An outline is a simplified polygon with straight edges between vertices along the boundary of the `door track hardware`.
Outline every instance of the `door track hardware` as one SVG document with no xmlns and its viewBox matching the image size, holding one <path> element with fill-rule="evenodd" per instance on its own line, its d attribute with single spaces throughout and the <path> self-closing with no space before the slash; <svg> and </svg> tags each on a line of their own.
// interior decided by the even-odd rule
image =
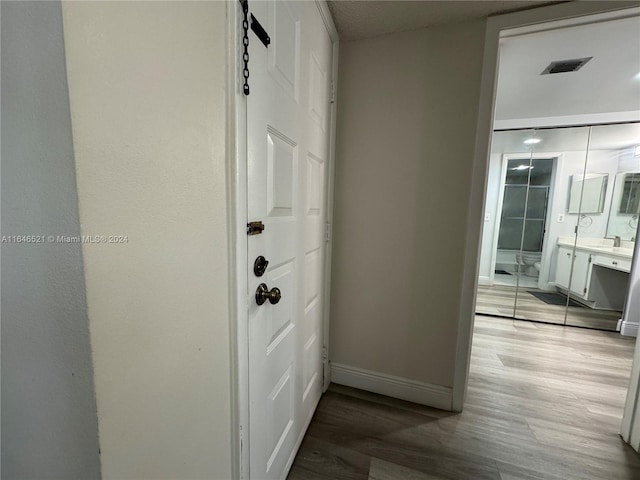
<svg viewBox="0 0 640 480">
<path fill-rule="evenodd" d="M 268 34 L 264 29 L 258 20 L 251 13 L 251 29 L 258 37 L 264 45 L 267 48 L 271 42 L 270 38 Z"/>
</svg>

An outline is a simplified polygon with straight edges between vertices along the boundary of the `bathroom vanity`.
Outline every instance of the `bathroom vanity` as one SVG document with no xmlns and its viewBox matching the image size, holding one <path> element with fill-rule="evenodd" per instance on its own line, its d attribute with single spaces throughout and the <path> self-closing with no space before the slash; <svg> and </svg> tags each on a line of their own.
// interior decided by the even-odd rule
<svg viewBox="0 0 640 480">
<path fill-rule="evenodd" d="M 579 240 L 574 252 L 574 239 L 570 237 L 561 237 L 558 242 L 558 254 L 556 268 L 556 286 L 565 293 L 569 293 L 572 298 L 589 307 L 599 309 L 623 310 L 633 253 L 633 248 L 621 247 L 613 247 L 613 240 L 584 238 Z M 573 274 L 570 272 L 573 261 Z"/>
</svg>

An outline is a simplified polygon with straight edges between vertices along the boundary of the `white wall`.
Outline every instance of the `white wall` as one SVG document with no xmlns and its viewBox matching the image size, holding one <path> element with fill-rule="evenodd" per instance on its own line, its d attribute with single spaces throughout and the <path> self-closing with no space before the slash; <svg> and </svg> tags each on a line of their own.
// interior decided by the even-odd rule
<svg viewBox="0 0 640 480">
<path fill-rule="evenodd" d="M 45 238 L 51 235 L 78 235 L 80 230 L 64 51 L 61 8 L 59 2 L 1 2 L 2 32 L 1 70 L 2 96 L 2 236 L 44 235 L 46 243 L 28 244 L 2 243 L 2 359 L 2 479 L 95 479 L 100 477 L 98 430 L 81 249 L 80 244 L 58 244 Z"/>
<path fill-rule="evenodd" d="M 226 7 L 225 2 L 65 2 L 63 12 L 82 233 L 86 235 L 127 235 L 128 243 L 83 246 L 90 327 L 94 361 L 103 478 L 206 478 L 225 479 L 231 476 L 231 450 L 228 228 L 227 224 L 225 91 Z"/>
<path fill-rule="evenodd" d="M 640 340 L 636 340 L 636 345 L 630 380 L 629 389 L 627 395 L 621 429 L 621 434 L 624 440 L 632 446 L 635 450 L 640 452 L 640 344 Z M 630 286 L 622 322 L 636 326 L 640 323 L 640 255 L 638 255 L 638 246 L 640 240 L 636 238 L 636 253 L 633 260 L 630 276 Z"/>
<path fill-rule="evenodd" d="M 484 20 L 384 36 L 341 44 L 336 170 L 331 319 L 331 362 L 335 364 L 449 389 L 453 386 L 454 366 L 471 174 L 478 104 L 484 32 Z"/>
</svg>

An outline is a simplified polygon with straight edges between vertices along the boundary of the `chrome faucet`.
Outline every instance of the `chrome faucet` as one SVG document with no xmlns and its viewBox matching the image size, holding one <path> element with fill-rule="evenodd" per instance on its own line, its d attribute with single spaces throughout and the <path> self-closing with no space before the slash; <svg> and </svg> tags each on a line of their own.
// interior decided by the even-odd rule
<svg viewBox="0 0 640 480">
<path fill-rule="evenodd" d="M 615 236 L 612 238 L 608 237 L 609 239 L 613 239 L 614 242 L 613 246 L 616 247 L 620 247 L 621 243 L 621 237 L 619 236 Z"/>
</svg>

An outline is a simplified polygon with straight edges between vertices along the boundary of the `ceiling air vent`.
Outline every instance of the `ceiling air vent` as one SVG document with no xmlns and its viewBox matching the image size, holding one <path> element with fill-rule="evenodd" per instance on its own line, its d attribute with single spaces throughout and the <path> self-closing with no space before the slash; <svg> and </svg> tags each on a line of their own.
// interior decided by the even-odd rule
<svg viewBox="0 0 640 480">
<path fill-rule="evenodd" d="M 584 58 L 574 59 L 555 61 L 551 62 L 544 70 L 540 75 L 554 74 L 559 73 L 574 72 L 578 70 L 594 57 L 586 57 Z"/>
</svg>

